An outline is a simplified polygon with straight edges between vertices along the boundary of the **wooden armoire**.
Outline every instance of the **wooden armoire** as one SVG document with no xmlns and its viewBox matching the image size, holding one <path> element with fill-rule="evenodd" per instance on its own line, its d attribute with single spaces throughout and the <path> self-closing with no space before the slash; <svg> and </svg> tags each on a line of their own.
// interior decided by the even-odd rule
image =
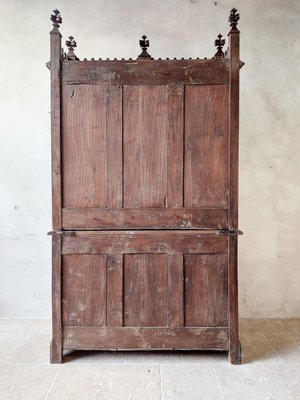
<svg viewBox="0 0 300 400">
<path fill-rule="evenodd" d="M 228 351 L 230 362 L 240 364 L 240 346 L 238 332 L 237 248 L 238 231 L 238 168 L 239 70 L 243 64 L 239 58 L 239 15 L 234 8 L 229 17 L 228 51 L 223 52 L 225 41 L 219 33 L 215 41 L 216 53 L 211 59 L 154 59 L 149 54 L 149 42 L 145 34 L 140 41 L 141 52 L 137 59 L 79 60 L 73 51 L 77 44 L 71 35 L 66 42 L 67 54 L 62 49 L 59 28 L 62 20 L 58 9 L 51 16 L 53 27 L 51 33 L 51 61 L 47 64 L 51 72 L 52 193 L 53 230 L 52 291 L 53 334 L 51 345 L 51 363 L 62 363 L 63 349 L 100 350 L 160 350 L 164 349 Z"/>
</svg>

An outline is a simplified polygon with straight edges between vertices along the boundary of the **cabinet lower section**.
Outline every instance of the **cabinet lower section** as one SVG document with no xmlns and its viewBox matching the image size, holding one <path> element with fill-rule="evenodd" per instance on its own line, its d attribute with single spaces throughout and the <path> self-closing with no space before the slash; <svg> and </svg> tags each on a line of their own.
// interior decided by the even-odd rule
<svg viewBox="0 0 300 400">
<path fill-rule="evenodd" d="M 209 349 L 230 351 L 233 345 L 238 349 L 237 317 L 236 236 L 229 236 L 219 231 L 201 231 L 197 230 L 175 231 L 73 231 L 53 235 L 53 328 L 52 359 L 55 363 L 63 348 L 87 350 L 132 350 L 183 349 L 194 350 Z"/>
</svg>

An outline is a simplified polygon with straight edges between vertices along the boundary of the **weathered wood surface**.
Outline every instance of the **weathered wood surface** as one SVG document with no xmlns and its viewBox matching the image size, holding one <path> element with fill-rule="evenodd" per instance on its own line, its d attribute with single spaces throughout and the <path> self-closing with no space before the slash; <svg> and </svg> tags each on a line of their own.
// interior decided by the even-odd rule
<svg viewBox="0 0 300 400">
<path fill-rule="evenodd" d="M 186 207 L 221 207 L 226 208 L 228 205 L 229 185 L 228 144 L 229 139 L 228 112 L 228 87 L 223 85 L 201 86 L 196 86 L 188 85 L 185 90 L 185 150 L 184 203 Z"/>
<path fill-rule="evenodd" d="M 64 255 L 62 262 L 62 313 L 63 325 L 102 326 L 106 326 L 106 310 L 105 306 L 106 302 L 106 255 Z"/>
<path fill-rule="evenodd" d="M 109 87 L 105 86 L 97 87 L 89 85 L 82 85 L 77 87 L 71 86 L 64 87 L 62 92 L 63 108 L 62 160 L 63 176 L 63 205 L 69 207 L 103 207 L 117 208 L 122 207 L 122 90 L 119 86 Z"/>
<path fill-rule="evenodd" d="M 124 61 L 120 60 L 116 61 L 69 61 L 65 60 L 62 64 L 62 80 L 63 84 L 95 84 L 99 85 L 103 84 L 132 85 L 142 85 L 189 84 L 227 84 L 229 81 L 229 63 L 227 59 L 220 59 L 216 60 L 144 60 Z"/>
<path fill-rule="evenodd" d="M 214 326 L 219 327 L 224 326 L 228 326 L 228 316 L 229 312 L 228 307 L 228 255 L 224 254 L 211 254 L 207 255 L 191 254 L 184 254 L 184 260 L 185 282 L 185 326 Z"/>
<path fill-rule="evenodd" d="M 228 350 L 229 341 L 228 328 L 216 328 L 212 327 L 194 328 L 167 328 L 153 327 L 141 328 L 130 327 L 116 328 L 76 327 L 64 327 L 63 332 L 63 344 L 65 348 L 88 350 L 114 350 L 118 349 L 127 350 L 137 350 L 141 349 L 146 350 L 155 350 L 192 349 L 199 350 L 201 349 Z"/>
<path fill-rule="evenodd" d="M 210 209 L 192 208 L 178 208 L 118 209 L 76 208 L 64 208 L 62 211 L 62 224 L 64 229 L 77 229 L 81 230 L 104 229 L 130 229 L 153 228 L 158 229 L 171 228 L 176 229 L 180 228 L 185 229 L 197 228 L 212 229 L 225 229 L 228 227 L 227 222 L 227 210 L 214 208 Z"/>
<path fill-rule="evenodd" d="M 228 237 L 224 236 L 202 235 L 196 231 L 137 231 L 101 232 L 94 234 L 87 234 L 77 233 L 73 236 L 63 236 L 62 241 L 62 254 L 113 254 L 122 252 L 127 254 L 140 253 L 146 253 L 161 254 L 166 253 L 170 254 L 191 253 L 227 253 L 228 249 Z"/>
</svg>

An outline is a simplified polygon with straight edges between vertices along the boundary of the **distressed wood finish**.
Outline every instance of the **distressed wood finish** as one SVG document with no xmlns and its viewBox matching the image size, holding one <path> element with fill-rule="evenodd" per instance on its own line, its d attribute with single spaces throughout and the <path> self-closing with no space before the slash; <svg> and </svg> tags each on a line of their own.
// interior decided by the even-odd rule
<svg viewBox="0 0 300 400">
<path fill-rule="evenodd" d="M 94 350 L 155 350 L 164 349 L 227 350 L 232 363 L 239 364 L 241 360 L 238 326 L 237 243 L 238 227 L 238 148 L 239 70 L 243 64 L 239 59 L 238 10 L 232 9 L 230 16 L 229 49 L 224 53 L 225 40 L 220 33 L 217 37 L 212 59 L 154 60 L 149 40 L 144 34 L 140 41 L 141 53 L 136 60 L 79 60 L 75 53 L 77 44 L 72 35 L 66 42 L 68 53 L 62 52 L 59 28 L 61 17 L 56 9 L 51 17 L 51 60 L 47 65 L 51 70 L 52 198 L 53 227 L 52 238 L 52 325 L 51 362 L 62 363 L 63 349 Z"/>
<path fill-rule="evenodd" d="M 228 328 L 214 328 L 209 327 L 201 328 L 163 328 L 157 327 L 137 328 L 133 327 L 113 328 L 81 327 L 65 327 L 63 330 L 63 339 L 64 347 L 73 349 L 84 350 L 159 350 L 170 350 L 178 349 L 187 350 L 207 350 L 211 349 L 218 350 L 228 350 Z"/>
<path fill-rule="evenodd" d="M 93 233 L 89 232 L 84 233 L 80 232 L 70 236 L 64 236 L 62 242 L 62 254 L 116 254 L 124 250 L 124 253 L 132 254 L 137 253 L 165 253 L 170 254 L 193 253 L 205 253 L 209 254 L 220 253 L 228 253 L 228 237 L 215 234 L 202 234 L 203 231 L 161 231 L 119 231 L 97 232 Z"/>
<path fill-rule="evenodd" d="M 159 229 L 170 228 L 174 229 L 183 228 L 191 229 L 192 228 L 198 229 L 202 228 L 207 229 L 224 229 L 228 228 L 228 211 L 225 209 L 207 208 L 203 209 L 199 208 L 168 208 L 146 209 L 113 209 L 86 208 L 84 209 L 80 208 L 74 209 L 65 207 L 62 211 L 62 220 L 63 228 L 67 230 L 73 229 L 78 230 L 109 229 L 124 229 L 128 228 L 132 229 L 151 228 Z M 169 199 L 168 205 L 171 206 L 176 200 L 176 196 L 169 193 L 167 198 Z M 182 200 L 182 190 L 180 196 Z"/>
<path fill-rule="evenodd" d="M 97 61 L 82 61 L 78 62 L 64 61 L 62 67 L 62 81 L 64 85 L 88 84 L 99 85 L 115 84 L 118 85 L 155 85 L 178 84 L 201 84 L 205 85 L 216 84 L 229 84 L 229 76 L 230 62 L 226 59 L 217 60 L 129 60 L 125 61 L 117 60 L 105 61 L 101 60 Z"/>
<path fill-rule="evenodd" d="M 186 254 L 184 259 L 185 293 L 185 322 L 186 326 L 209 326 L 224 327 L 228 326 L 228 282 L 227 278 L 228 274 L 228 256 L 225 254 L 212 254 L 208 255 L 192 254 Z"/>
<path fill-rule="evenodd" d="M 228 171 L 228 87 L 222 85 L 202 86 L 186 85 L 185 105 L 185 174 L 184 203 L 186 207 L 220 207 L 227 208 L 228 204 L 229 180 Z"/>
<path fill-rule="evenodd" d="M 89 326 L 106 326 L 106 320 L 106 255 L 67 255 L 62 257 L 62 318 L 64 326 L 70 325 Z"/>
</svg>

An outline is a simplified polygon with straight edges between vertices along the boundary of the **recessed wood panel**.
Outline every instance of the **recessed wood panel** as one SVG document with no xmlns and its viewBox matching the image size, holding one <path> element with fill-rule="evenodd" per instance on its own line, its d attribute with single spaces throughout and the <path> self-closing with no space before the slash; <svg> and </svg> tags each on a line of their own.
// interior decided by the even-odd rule
<svg viewBox="0 0 300 400">
<path fill-rule="evenodd" d="M 122 203 L 122 87 L 116 86 L 70 85 L 72 86 L 63 86 L 62 94 L 63 98 L 62 151 L 63 207 L 97 207 L 102 208 L 121 207 Z"/>
<path fill-rule="evenodd" d="M 229 311 L 228 298 L 228 256 L 223 254 L 207 255 L 185 254 L 184 258 L 185 278 L 185 326 L 208 326 L 213 327 L 224 326 L 228 326 L 228 315 Z"/>
<path fill-rule="evenodd" d="M 124 256 L 124 326 L 167 326 L 168 322 L 168 310 L 167 306 L 168 290 L 168 272 L 167 255 L 163 254 L 135 254 Z"/>
<path fill-rule="evenodd" d="M 185 85 L 185 148 L 184 203 L 185 207 L 215 207 L 228 208 L 229 183 L 229 169 L 228 152 L 229 129 L 228 86 L 224 85 L 200 86 L 202 85 Z"/>
<path fill-rule="evenodd" d="M 63 257 L 62 270 L 62 309 L 63 325 L 67 325 L 80 326 L 84 325 L 91 326 L 106 326 L 106 255 L 68 255 Z"/>
<path fill-rule="evenodd" d="M 124 207 L 129 208 L 158 207 L 164 207 L 167 194 L 167 150 L 168 138 L 167 134 L 168 120 L 168 86 L 125 86 L 123 90 L 123 102 L 124 111 L 123 115 L 124 125 L 123 139 L 124 159 Z"/>
</svg>

